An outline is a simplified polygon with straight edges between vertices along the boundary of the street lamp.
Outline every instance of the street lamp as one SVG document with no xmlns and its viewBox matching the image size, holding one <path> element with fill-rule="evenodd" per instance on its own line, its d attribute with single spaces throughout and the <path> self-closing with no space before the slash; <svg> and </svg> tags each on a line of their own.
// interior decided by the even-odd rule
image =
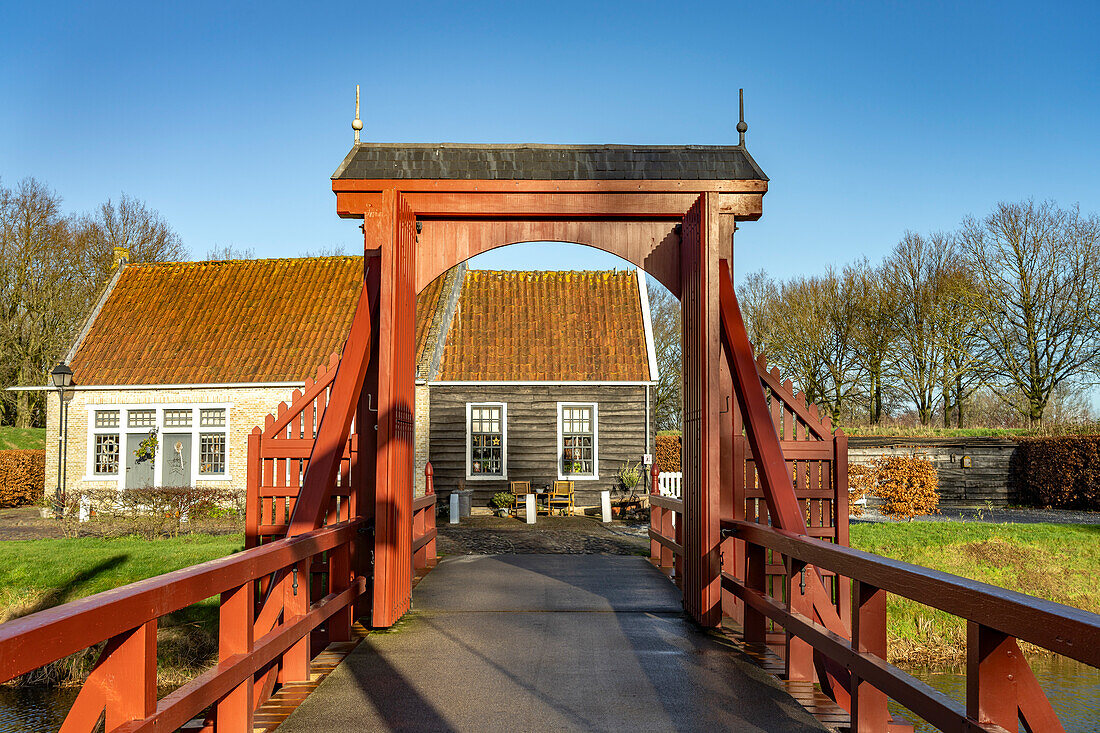
<svg viewBox="0 0 1100 733">
<path fill-rule="evenodd" d="M 70 367 L 62 361 L 51 372 L 51 380 L 58 392 L 59 400 L 59 427 L 58 460 L 56 494 L 56 512 L 59 516 L 64 513 L 63 487 L 64 475 L 64 450 L 67 437 L 67 413 L 65 403 L 65 392 L 73 384 L 73 373 Z"/>
</svg>

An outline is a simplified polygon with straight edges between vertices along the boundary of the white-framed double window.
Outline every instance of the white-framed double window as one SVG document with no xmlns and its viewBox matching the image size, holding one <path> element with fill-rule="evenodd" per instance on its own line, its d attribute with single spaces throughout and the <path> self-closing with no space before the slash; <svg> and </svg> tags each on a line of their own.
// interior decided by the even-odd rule
<svg viewBox="0 0 1100 733">
<path fill-rule="evenodd" d="M 500 402 L 466 403 L 466 479 L 471 480 L 507 480 L 507 404 Z"/>
<path fill-rule="evenodd" d="M 88 406 L 88 456 L 84 481 L 117 481 L 120 489 L 127 487 L 127 473 L 140 474 L 145 485 L 163 486 L 184 483 L 192 485 L 199 481 L 232 479 L 228 467 L 230 404 L 175 404 L 153 405 L 102 404 Z"/>
<path fill-rule="evenodd" d="M 598 403 L 557 402 L 557 427 L 558 473 L 559 480 L 595 480 L 599 478 L 598 459 Z"/>
</svg>

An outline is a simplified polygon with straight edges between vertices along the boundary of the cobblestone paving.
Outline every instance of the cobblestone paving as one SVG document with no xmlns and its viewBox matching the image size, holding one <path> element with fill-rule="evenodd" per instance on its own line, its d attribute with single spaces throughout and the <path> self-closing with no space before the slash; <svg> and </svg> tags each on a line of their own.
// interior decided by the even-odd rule
<svg viewBox="0 0 1100 733">
<path fill-rule="evenodd" d="M 483 554 L 582 554 L 649 555 L 648 528 L 647 524 L 616 522 L 605 525 L 591 517 L 551 517 L 539 516 L 536 525 L 528 525 L 521 520 L 491 516 L 475 516 L 465 519 L 458 525 L 450 525 L 443 516 L 437 521 L 438 551 L 441 555 Z"/>
</svg>

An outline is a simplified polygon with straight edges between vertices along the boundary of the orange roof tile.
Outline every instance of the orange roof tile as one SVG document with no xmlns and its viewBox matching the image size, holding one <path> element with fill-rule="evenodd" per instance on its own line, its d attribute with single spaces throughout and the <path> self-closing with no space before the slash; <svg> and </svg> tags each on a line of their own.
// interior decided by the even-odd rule
<svg viewBox="0 0 1100 733">
<path fill-rule="evenodd" d="M 334 257 L 143 264 L 127 265 L 71 361 L 75 382 L 84 385 L 193 384 L 212 383 L 302 381 L 343 347 L 362 284 L 362 257 Z"/>
<path fill-rule="evenodd" d="M 650 378 L 637 275 L 634 271 L 609 271 L 533 272 L 469 270 L 466 274 L 456 312 L 447 339 L 438 380 L 448 381 L 646 381 Z"/>
</svg>

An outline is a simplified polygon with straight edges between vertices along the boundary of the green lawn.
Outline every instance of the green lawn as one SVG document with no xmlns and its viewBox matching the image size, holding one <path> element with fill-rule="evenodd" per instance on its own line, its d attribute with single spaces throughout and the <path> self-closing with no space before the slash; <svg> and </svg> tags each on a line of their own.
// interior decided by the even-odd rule
<svg viewBox="0 0 1100 733">
<path fill-rule="evenodd" d="M 146 540 L 130 537 L 111 539 L 89 538 L 0 542 L 0 621 L 23 615 L 150 577 L 228 555 L 243 548 L 243 535 L 191 535 L 169 539 Z M 161 618 L 158 628 L 158 675 L 160 684 L 174 686 L 187 680 L 216 661 L 218 602 L 216 596 Z M 96 658 L 94 650 L 76 655 L 46 670 L 38 683 L 57 684 L 82 680 Z"/>
<path fill-rule="evenodd" d="M 45 445 L 45 428 L 19 428 L 7 426 L 0 426 L 0 450 L 25 449 L 43 449 Z"/>
<path fill-rule="evenodd" d="M 0 542 L 0 618 L 69 601 L 150 577 L 227 555 L 243 548 L 243 537 L 239 535 L 214 536 L 204 535 L 189 535 L 170 539 L 145 540 L 133 537 L 106 539 L 97 538 L 53 539 Z"/>
<path fill-rule="evenodd" d="M 888 523 L 852 525 L 850 544 L 859 549 L 974 579 L 1094 612 L 1100 612 L 1100 586 L 1095 581 L 1096 570 L 1100 567 L 1100 525 L 1000 524 L 947 522 Z M 961 658 L 965 653 L 965 624 L 961 619 L 891 594 L 888 601 L 888 625 L 892 661 L 919 662 Z"/>
</svg>

